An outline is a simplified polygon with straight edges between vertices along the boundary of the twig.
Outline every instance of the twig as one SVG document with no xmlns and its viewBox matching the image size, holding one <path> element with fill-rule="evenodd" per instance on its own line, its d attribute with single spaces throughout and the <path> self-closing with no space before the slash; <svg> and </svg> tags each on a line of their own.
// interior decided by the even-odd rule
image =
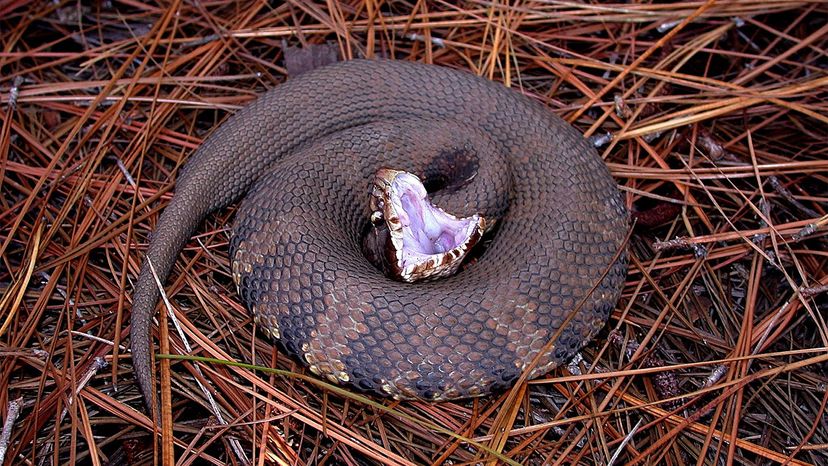
<svg viewBox="0 0 828 466">
<path fill-rule="evenodd" d="M 3 425 L 2 432 L 0 432 L 0 464 L 4 464 L 4 461 L 12 431 L 13 426 L 19 415 L 20 408 L 24 399 L 21 397 L 9 401 L 7 406 L 6 415 Z"/>
</svg>

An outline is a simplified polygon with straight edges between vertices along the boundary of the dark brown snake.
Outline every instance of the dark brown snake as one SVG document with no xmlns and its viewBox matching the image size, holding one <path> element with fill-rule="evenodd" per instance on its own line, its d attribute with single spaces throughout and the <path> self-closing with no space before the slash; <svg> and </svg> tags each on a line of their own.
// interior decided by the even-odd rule
<svg viewBox="0 0 828 466">
<path fill-rule="evenodd" d="M 623 248 L 628 216 L 619 192 L 605 165 L 582 135 L 539 103 L 499 84 L 460 71 L 409 62 L 355 60 L 313 70 L 272 89 L 222 124 L 197 150 L 180 175 L 174 197 L 161 217 L 146 254 L 163 284 L 179 252 L 207 214 L 244 197 L 235 222 L 230 253 L 234 277 L 245 305 L 254 313 L 261 327 L 318 375 L 388 397 L 439 400 L 481 395 L 512 384 L 546 343 L 557 334 L 557 341 L 528 376 L 538 377 L 569 358 L 603 327 L 618 298 L 627 267 Z M 434 202 L 455 215 L 480 213 L 498 224 L 483 255 L 454 276 L 429 282 L 404 283 L 386 278 L 360 251 L 370 213 L 368 192 L 373 174 L 382 166 L 417 173 L 434 192 Z M 133 298 L 131 340 L 134 369 L 148 407 L 154 394 L 151 324 L 159 292 L 145 259 Z"/>
</svg>

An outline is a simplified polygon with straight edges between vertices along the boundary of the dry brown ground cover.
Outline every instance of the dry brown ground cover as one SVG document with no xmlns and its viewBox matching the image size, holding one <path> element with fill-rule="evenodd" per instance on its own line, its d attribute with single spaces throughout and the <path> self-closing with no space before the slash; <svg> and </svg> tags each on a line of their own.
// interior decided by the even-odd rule
<svg viewBox="0 0 828 466">
<path fill-rule="evenodd" d="M 167 289 L 188 344 L 171 327 L 169 352 L 273 366 L 288 372 L 275 374 L 210 362 L 172 361 L 170 368 L 177 464 L 703 464 L 828 464 L 828 324 L 828 257 L 826 237 L 828 193 L 828 5 L 819 2 L 693 1 L 677 3 L 486 0 L 460 2 L 411 0 L 168 1 L 108 0 L 95 2 L 3 0 L 0 5 L 0 412 L 4 421 L 0 444 L 7 465 L 151 463 L 154 426 L 143 413 L 127 351 L 131 291 L 151 230 L 172 193 L 176 172 L 205 136 L 236 109 L 285 79 L 284 46 L 333 42 L 344 57 L 392 57 L 466 69 L 521 90 L 543 102 L 592 138 L 623 190 L 637 223 L 630 240 L 632 260 L 623 297 L 605 330 L 576 363 L 508 392 L 467 402 L 434 404 L 368 399 L 297 377 L 304 370 L 253 328 L 231 285 L 226 252 L 233 208 L 210 217 L 182 254 Z M 207 402 L 202 386 L 212 391 L 214 406 Z"/>
</svg>

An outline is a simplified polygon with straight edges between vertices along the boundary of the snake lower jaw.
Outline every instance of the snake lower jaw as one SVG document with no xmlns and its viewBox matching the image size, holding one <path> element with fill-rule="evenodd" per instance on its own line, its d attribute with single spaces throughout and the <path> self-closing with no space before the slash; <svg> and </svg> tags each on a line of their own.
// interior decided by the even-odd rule
<svg viewBox="0 0 828 466">
<path fill-rule="evenodd" d="M 413 282 L 450 276 L 456 272 L 468 254 L 481 238 L 486 228 L 486 220 L 478 214 L 459 219 L 431 203 L 424 185 L 417 176 L 403 171 L 384 168 L 377 171 L 372 189 L 371 206 L 372 211 L 371 220 L 377 228 L 387 228 L 388 238 L 384 255 L 393 277 L 406 282 Z"/>
</svg>

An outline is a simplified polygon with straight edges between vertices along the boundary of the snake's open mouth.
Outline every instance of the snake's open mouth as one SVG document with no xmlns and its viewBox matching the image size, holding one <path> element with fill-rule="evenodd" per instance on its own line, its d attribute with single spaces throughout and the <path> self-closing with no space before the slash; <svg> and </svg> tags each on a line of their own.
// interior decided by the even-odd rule
<svg viewBox="0 0 828 466">
<path fill-rule="evenodd" d="M 479 214 L 461 219 L 444 211 L 430 202 L 426 189 L 418 177 L 406 172 L 389 169 L 380 169 L 376 175 L 371 196 L 372 221 L 376 226 L 384 221 L 388 229 L 390 239 L 385 256 L 394 274 L 403 281 L 412 282 L 428 278 L 436 278 L 454 274 L 470 250 L 480 240 L 485 228 L 485 220 Z"/>
</svg>

